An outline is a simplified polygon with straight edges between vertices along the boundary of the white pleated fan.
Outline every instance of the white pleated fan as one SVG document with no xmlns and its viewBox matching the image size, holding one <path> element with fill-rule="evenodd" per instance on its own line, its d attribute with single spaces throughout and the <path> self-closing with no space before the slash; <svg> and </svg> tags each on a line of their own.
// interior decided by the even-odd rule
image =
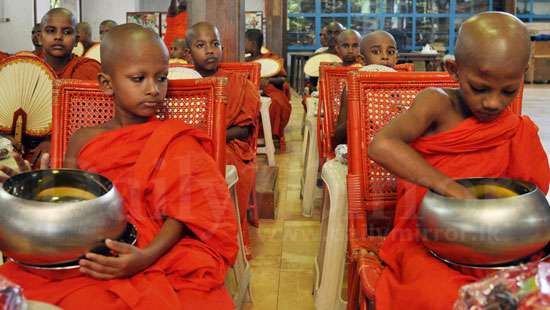
<svg viewBox="0 0 550 310">
<path fill-rule="evenodd" d="M 14 115 L 20 108 L 26 115 L 25 134 L 31 136 L 45 136 L 50 132 L 52 119 L 52 82 L 55 78 L 55 74 L 50 67 L 37 57 L 29 56 L 15 56 L 6 59 L 0 63 L 0 131 L 9 134 L 13 134 Z"/>
<path fill-rule="evenodd" d="M 383 65 L 375 64 L 372 64 L 364 66 L 363 67 L 359 69 L 359 71 L 376 72 L 398 72 L 394 69 Z"/>
<path fill-rule="evenodd" d="M 89 58 L 94 59 L 101 63 L 100 50 L 100 44 L 98 43 L 96 43 L 89 48 L 83 56 Z"/>
</svg>

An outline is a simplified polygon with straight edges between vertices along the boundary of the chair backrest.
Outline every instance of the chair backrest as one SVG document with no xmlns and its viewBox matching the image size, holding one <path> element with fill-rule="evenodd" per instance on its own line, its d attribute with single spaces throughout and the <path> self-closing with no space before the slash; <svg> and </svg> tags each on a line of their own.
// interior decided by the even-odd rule
<svg viewBox="0 0 550 310">
<path fill-rule="evenodd" d="M 415 67 L 414 63 L 401 63 L 403 64 L 399 64 L 395 65 L 394 69 L 401 72 L 413 72 L 415 71 Z"/>
<path fill-rule="evenodd" d="M 340 111 L 341 97 L 342 92 L 346 84 L 347 74 L 352 71 L 357 71 L 359 67 L 345 67 L 322 64 L 320 68 L 319 91 L 320 101 L 320 105 L 322 105 L 323 115 L 321 119 L 321 113 L 318 113 L 318 123 L 322 123 L 320 129 L 322 131 L 318 137 L 320 143 L 321 157 L 330 159 L 334 157 L 334 146 L 331 138 L 336 128 L 338 117 Z"/>
<path fill-rule="evenodd" d="M 397 73 L 377 72 L 353 72 L 348 75 L 348 124 L 347 128 L 348 142 L 348 199 L 350 242 L 354 241 L 355 237 L 367 236 L 368 232 L 384 234 L 391 228 L 392 219 L 393 209 L 396 197 L 396 180 L 395 176 L 370 159 L 368 155 L 368 146 L 376 133 L 392 119 L 411 106 L 417 93 L 428 87 L 458 87 L 457 83 L 445 72 L 401 72 Z M 373 223 L 374 216 L 370 216 L 367 224 L 367 212 L 378 212 L 381 222 Z"/>
<path fill-rule="evenodd" d="M 216 161 L 221 172 L 225 175 L 225 107 L 226 101 L 225 90 L 226 78 L 206 78 L 202 79 L 169 81 L 165 103 L 157 112 L 157 119 L 180 119 L 187 124 L 205 130 L 213 142 L 214 147 L 212 156 Z M 99 125 L 113 118 L 114 108 L 112 98 L 101 91 L 97 82 L 77 80 L 55 80 L 53 88 L 53 122 L 51 156 L 51 164 L 53 168 L 59 168 L 63 166 L 63 161 L 69 138 L 79 128 Z"/>
<path fill-rule="evenodd" d="M 260 75 L 261 65 L 256 62 L 245 62 L 241 63 L 220 63 L 218 68 L 228 71 L 233 72 L 237 72 L 246 73 L 249 80 L 255 85 L 259 88 L 260 86 Z"/>
</svg>

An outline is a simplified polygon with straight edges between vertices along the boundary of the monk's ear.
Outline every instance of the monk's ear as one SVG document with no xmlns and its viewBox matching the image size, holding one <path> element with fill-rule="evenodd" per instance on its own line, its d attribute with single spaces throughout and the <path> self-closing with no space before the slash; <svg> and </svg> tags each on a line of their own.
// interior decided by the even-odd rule
<svg viewBox="0 0 550 310">
<path fill-rule="evenodd" d="M 103 72 L 99 72 L 97 77 L 98 81 L 103 92 L 108 95 L 113 95 L 114 92 L 113 91 L 111 79 L 110 75 L 107 74 Z"/>
<path fill-rule="evenodd" d="M 447 57 L 447 55 L 444 59 L 444 64 L 447 71 L 450 75 L 455 81 L 458 81 L 459 77 L 458 76 L 458 67 L 455 58 L 452 56 Z"/>
</svg>

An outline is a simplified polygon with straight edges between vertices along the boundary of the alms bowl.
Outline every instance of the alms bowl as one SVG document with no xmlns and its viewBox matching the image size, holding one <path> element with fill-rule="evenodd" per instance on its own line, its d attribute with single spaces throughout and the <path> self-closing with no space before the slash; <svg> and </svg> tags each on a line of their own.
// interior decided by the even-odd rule
<svg viewBox="0 0 550 310">
<path fill-rule="evenodd" d="M 429 190 L 423 199 L 418 215 L 417 225 L 425 247 L 438 257 L 457 264 L 484 266 L 498 265 L 516 261 L 529 256 L 543 249 L 550 240 L 550 207 L 543 193 L 533 184 L 515 180 L 502 178 L 472 178 L 456 180 L 478 195 L 478 199 L 457 199 L 443 196 Z"/>
<path fill-rule="evenodd" d="M 105 238 L 116 239 L 123 234 L 127 226 L 121 199 L 112 182 L 104 176 L 79 170 L 65 169 L 52 169 L 27 172 L 16 175 L 8 179 L 0 189 L 0 249 L 5 255 L 18 262 L 37 266 L 59 264 L 74 261 L 89 251 L 103 247 Z"/>
</svg>

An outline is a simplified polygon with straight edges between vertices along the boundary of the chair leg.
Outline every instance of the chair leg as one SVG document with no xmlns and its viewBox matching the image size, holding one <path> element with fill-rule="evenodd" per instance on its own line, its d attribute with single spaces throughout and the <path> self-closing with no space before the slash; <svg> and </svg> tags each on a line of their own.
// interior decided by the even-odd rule
<svg viewBox="0 0 550 310">
<path fill-rule="evenodd" d="M 306 142 L 306 147 L 304 168 L 303 183 L 302 189 L 303 193 L 302 208 L 302 214 L 306 217 L 311 217 L 312 213 L 316 190 L 316 184 L 318 173 L 318 155 L 316 135 L 316 117 L 309 117 L 306 121 L 306 126 L 308 133 L 305 138 Z"/>
<path fill-rule="evenodd" d="M 266 154 L 268 159 L 268 165 L 271 167 L 275 166 L 275 147 L 273 141 L 272 132 L 269 113 L 269 108 L 272 100 L 268 97 L 261 97 L 261 103 L 260 114 L 262 121 L 262 126 L 264 138 L 263 139 L 265 146 L 261 147 L 258 147 L 257 152 L 259 154 Z"/>
</svg>

